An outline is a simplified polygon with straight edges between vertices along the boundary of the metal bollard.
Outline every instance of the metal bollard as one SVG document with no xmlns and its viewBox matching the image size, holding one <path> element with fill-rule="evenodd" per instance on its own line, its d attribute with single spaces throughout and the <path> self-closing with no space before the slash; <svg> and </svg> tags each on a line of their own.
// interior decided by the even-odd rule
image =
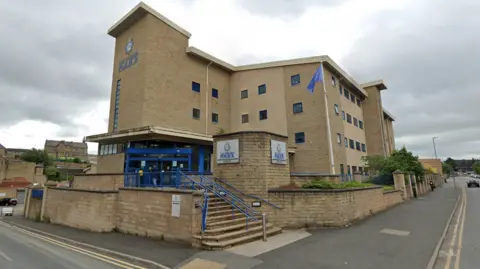
<svg viewBox="0 0 480 269">
<path fill-rule="evenodd" d="M 267 227 L 266 214 L 264 213 L 262 213 L 262 220 L 263 236 L 263 241 L 267 241 Z"/>
</svg>

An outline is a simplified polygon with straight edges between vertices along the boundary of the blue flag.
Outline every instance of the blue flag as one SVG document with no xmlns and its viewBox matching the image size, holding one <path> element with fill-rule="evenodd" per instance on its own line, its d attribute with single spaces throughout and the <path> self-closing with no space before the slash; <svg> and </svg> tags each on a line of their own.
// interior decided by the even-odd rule
<svg viewBox="0 0 480 269">
<path fill-rule="evenodd" d="M 315 84 L 318 82 L 322 82 L 323 80 L 322 64 L 320 64 L 320 66 L 315 73 L 308 85 L 307 88 L 309 92 L 313 93 L 315 88 Z"/>
</svg>

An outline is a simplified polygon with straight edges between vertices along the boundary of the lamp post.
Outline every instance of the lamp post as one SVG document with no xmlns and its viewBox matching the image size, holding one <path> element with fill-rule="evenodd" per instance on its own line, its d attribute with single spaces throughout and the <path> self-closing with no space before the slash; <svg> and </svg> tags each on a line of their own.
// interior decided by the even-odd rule
<svg viewBox="0 0 480 269">
<path fill-rule="evenodd" d="M 432 138 L 434 151 L 435 157 L 435 159 L 439 159 L 437 157 L 436 147 L 435 143 L 435 139 L 439 137 L 434 137 Z"/>
</svg>

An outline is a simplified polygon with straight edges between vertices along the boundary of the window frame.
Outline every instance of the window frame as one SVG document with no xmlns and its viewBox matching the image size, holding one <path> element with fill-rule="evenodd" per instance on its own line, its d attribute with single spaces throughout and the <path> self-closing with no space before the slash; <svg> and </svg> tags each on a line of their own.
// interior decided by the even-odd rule
<svg viewBox="0 0 480 269">
<path fill-rule="evenodd" d="M 262 95 L 267 93 L 267 89 L 266 84 L 261 84 L 263 85 L 259 85 L 258 88 L 258 95 Z"/>
<path fill-rule="evenodd" d="M 353 125 L 356 127 L 358 127 L 358 119 L 355 117 L 353 117 Z"/>
<path fill-rule="evenodd" d="M 355 141 L 353 139 L 349 139 L 349 148 L 351 149 L 355 149 Z"/>
<path fill-rule="evenodd" d="M 359 125 L 359 128 L 363 130 L 364 128 L 364 122 L 361 120 L 358 121 Z"/>
<path fill-rule="evenodd" d="M 356 98 L 356 96 L 350 93 L 350 101 L 355 104 Z"/>
<path fill-rule="evenodd" d="M 219 94 L 218 89 L 214 88 L 212 88 L 212 98 L 214 98 L 218 99 L 219 97 L 218 98 Z"/>
<path fill-rule="evenodd" d="M 300 74 L 294 74 L 296 75 L 292 75 L 291 78 L 291 86 L 295 86 L 300 84 L 301 82 Z"/>
<path fill-rule="evenodd" d="M 192 108 L 192 118 L 196 120 L 199 120 L 201 116 L 200 109 L 196 108 Z M 198 110 L 198 117 L 195 117 L 195 112 L 197 112 Z"/>
<path fill-rule="evenodd" d="M 212 123 L 218 124 L 219 122 L 219 114 L 217 113 L 213 113 L 212 111 L 211 115 L 212 113 L 211 117 Z M 216 116 L 216 122 L 214 119 L 215 117 L 213 116 Z"/>
<path fill-rule="evenodd" d="M 201 91 L 201 87 L 200 83 L 193 81 L 192 80 L 192 85 L 191 87 L 193 92 L 200 93 Z M 198 84 L 198 90 L 196 89 L 197 87 L 196 87 Z"/>
<path fill-rule="evenodd" d="M 332 75 L 331 78 L 332 82 L 332 86 L 335 87 L 336 87 L 336 83 L 337 85 L 336 81 L 336 77 Z"/>
<path fill-rule="evenodd" d="M 348 138 L 346 137 L 344 137 L 344 145 L 347 149 L 349 147 L 348 140 Z"/>
<path fill-rule="evenodd" d="M 241 117 L 241 122 L 242 124 L 250 122 L 249 121 L 249 115 L 248 113 L 246 114 L 242 114 Z"/>
<path fill-rule="evenodd" d="M 298 103 L 294 103 L 293 106 L 293 113 L 295 114 L 302 113 L 303 111 L 303 103 L 301 102 L 296 102 Z M 296 111 L 296 106 L 297 108 L 300 107 L 300 110 L 298 111 Z"/>
<path fill-rule="evenodd" d="M 338 104 L 334 104 L 334 111 L 336 115 L 339 115 L 340 113 Z"/>
<path fill-rule="evenodd" d="M 355 141 L 355 148 L 356 150 L 361 151 L 361 143 L 359 141 Z"/>
<path fill-rule="evenodd" d="M 343 90 L 344 94 L 344 97 L 348 99 L 350 98 L 350 91 L 349 90 L 344 88 Z"/>
<path fill-rule="evenodd" d="M 264 109 L 266 110 L 260 110 L 259 113 L 259 119 L 260 121 L 265 120 L 269 119 L 268 118 L 268 110 Z M 262 116 L 263 111 L 265 113 L 265 117 L 263 119 Z"/>
<path fill-rule="evenodd" d="M 352 115 L 351 115 L 348 113 L 346 113 L 347 117 L 347 122 L 351 124 L 352 122 Z"/>
<path fill-rule="evenodd" d="M 295 144 L 304 144 L 306 141 L 305 136 L 305 132 L 298 132 L 294 134 Z"/>
<path fill-rule="evenodd" d="M 365 153 L 366 153 L 366 144 L 365 143 L 361 143 L 361 151 Z"/>
<path fill-rule="evenodd" d="M 337 142 L 340 146 L 342 143 L 342 135 L 339 133 L 337 133 Z"/>
<path fill-rule="evenodd" d="M 249 98 L 248 97 L 248 89 L 245 89 L 241 91 L 241 100 Z M 245 97 L 244 95 L 245 92 Z"/>
</svg>

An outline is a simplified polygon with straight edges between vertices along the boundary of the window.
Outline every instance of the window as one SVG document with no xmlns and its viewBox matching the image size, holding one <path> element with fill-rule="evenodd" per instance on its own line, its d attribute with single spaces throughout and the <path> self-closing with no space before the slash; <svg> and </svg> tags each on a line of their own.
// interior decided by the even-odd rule
<svg viewBox="0 0 480 269">
<path fill-rule="evenodd" d="M 259 95 L 267 93 L 266 92 L 266 84 L 261 84 L 263 85 L 258 86 L 258 93 Z"/>
<path fill-rule="evenodd" d="M 349 139 L 349 145 L 351 149 L 355 149 L 355 141 L 351 139 Z"/>
<path fill-rule="evenodd" d="M 342 135 L 339 133 L 337 133 L 337 143 L 341 145 L 342 141 Z"/>
<path fill-rule="evenodd" d="M 348 123 L 352 123 L 352 116 L 351 115 L 347 113 L 347 121 Z"/>
<path fill-rule="evenodd" d="M 249 121 L 249 115 L 247 114 L 243 114 L 241 117 L 242 123 L 248 123 Z"/>
<path fill-rule="evenodd" d="M 192 91 L 196 92 L 200 92 L 200 84 L 196 82 L 192 81 Z"/>
<path fill-rule="evenodd" d="M 343 95 L 343 92 L 342 87 L 343 86 L 339 85 L 339 94 L 342 95 Z"/>
<path fill-rule="evenodd" d="M 347 165 L 347 172 L 349 176 L 351 173 L 351 169 L 349 165 Z"/>
<path fill-rule="evenodd" d="M 366 146 L 363 142 L 361 145 L 361 150 L 362 152 L 366 152 Z"/>
<path fill-rule="evenodd" d="M 350 94 L 350 98 L 351 102 L 355 104 L 356 97 L 352 94 Z"/>
<path fill-rule="evenodd" d="M 363 121 L 359 120 L 359 127 L 360 129 L 364 129 Z"/>
<path fill-rule="evenodd" d="M 218 90 L 214 88 L 212 88 L 212 97 L 214 98 L 218 98 Z"/>
<path fill-rule="evenodd" d="M 345 113 L 346 112 L 342 111 L 342 119 L 345 120 L 346 118 Z"/>
<path fill-rule="evenodd" d="M 291 76 L 291 86 L 293 86 L 299 84 L 300 84 L 300 74 L 296 74 L 296 75 Z"/>
<path fill-rule="evenodd" d="M 336 115 L 339 115 L 339 109 L 337 104 L 334 104 L 334 110 Z"/>
<path fill-rule="evenodd" d="M 353 117 L 353 122 L 354 126 L 358 127 L 358 122 L 357 118 Z"/>
<path fill-rule="evenodd" d="M 293 110 L 294 114 L 303 112 L 303 106 L 302 102 L 297 103 L 293 104 Z"/>
<path fill-rule="evenodd" d="M 193 108 L 192 113 L 192 117 L 195 119 L 200 119 L 200 110 L 195 108 Z"/>
<path fill-rule="evenodd" d="M 342 164 L 340 164 L 340 173 L 343 175 L 345 173 L 344 169 L 344 165 Z"/>
<path fill-rule="evenodd" d="M 348 100 L 350 98 L 350 94 L 348 90 L 346 89 L 344 89 L 344 95 Z"/>
<path fill-rule="evenodd" d="M 336 85 L 336 78 L 333 76 L 331 77 L 332 81 L 332 86 L 335 87 Z"/>
<path fill-rule="evenodd" d="M 345 147 L 348 147 L 348 138 L 345 137 L 344 139 L 344 143 Z"/>
<path fill-rule="evenodd" d="M 212 113 L 212 122 L 214 123 L 218 123 L 219 120 L 218 113 Z"/>
<path fill-rule="evenodd" d="M 361 107 L 361 100 L 357 98 L 356 101 L 357 106 Z"/>
<path fill-rule="evenodd" d="M 353 173 L 357 172 L 357 167 L 356 166 L 352 166 L 352 171 Z"/>
<path fill-rule="evenodd" d="M 356 141 L 355 143 L 356 147 L 356 150 L 361 151 L 361 146 L 360 142 Z"/>
<path fill-rule="evenodd" d="M 116 89 L 115 99 L 115 103 L 113 125 L 113 131 L 116 131 L 118 128 L 119 109 L 120 92 L 121 84 L 121 79 L 117 80 Z"/>
<path fill-rule="evenodd" d="M 241 99 L 245 99 L 248 98 L 248 90 L 242 90 L 241 93 Z"/>
<path fill-rule="evenodd" d="M 363 167 L 358 167 L 359 171 L 359 172 L 363 174 Z"/>
<path fill-rule="evenodd" d="M 268 118 L 267 111 L 268 110 L 261 110 L 263 111 L 259 111 L 259 119 L 262 120 L 266 120 Z"/>
<path fill-rule="evenodd" d="M 295 143 L 298 144 L 305 143 L 305 136 L 304 132 L 297 132 L 299 133 L 295 133 Z"/>
</svg>

